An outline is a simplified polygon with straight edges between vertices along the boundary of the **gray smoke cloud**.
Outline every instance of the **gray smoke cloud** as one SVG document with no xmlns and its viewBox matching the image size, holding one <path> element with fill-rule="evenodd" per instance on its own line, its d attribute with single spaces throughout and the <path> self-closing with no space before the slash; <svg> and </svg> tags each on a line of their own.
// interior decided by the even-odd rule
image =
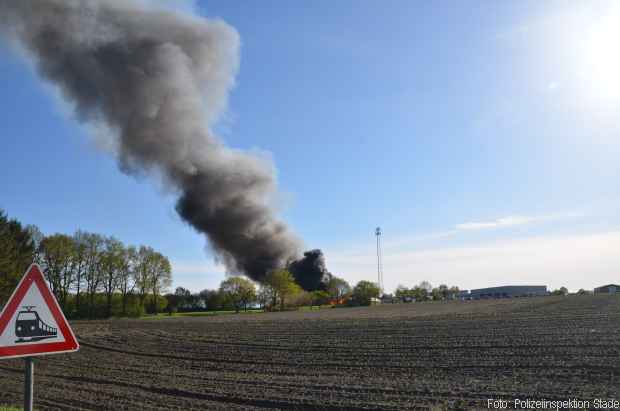
<svg viewBox="0 0 620 411">
<path fill-rule="evenodd" d="M 233 85 L 239 62 L 239 37 L 236 31 L 224 22 L 155 9 L 142 3 L 125 0 L 90 1 L 86 0 L 0 0 L 0 30 L 6 38 L 14 40 L 31 56 L 40 75 L 57 86 L 65 99 L 74 104 L 76 117 L 82 122 L 106 126 L 114 142 L 121 170 L 130 175 L 157 174 L 178 194 L 176 209 L 181 217 L 199 232 L 207 235 L 211 246 L 230 272 L 242 272 L 259 282 L 269 270 L 282 267 L 298 255 L 299 241 L 284 224 L 275 217 L 268 201 L 276 191 L 273 169 L 270 163 L 260 157 L 226 147 L 212 132 L 212 127 L 227 106 L 228 93 Z"/>
</svg>

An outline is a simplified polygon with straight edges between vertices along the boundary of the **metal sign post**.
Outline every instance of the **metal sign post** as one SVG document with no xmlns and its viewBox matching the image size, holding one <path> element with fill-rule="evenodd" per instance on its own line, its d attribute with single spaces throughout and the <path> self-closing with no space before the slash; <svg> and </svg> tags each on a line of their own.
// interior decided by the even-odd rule
<svg viewBox="0 0 620 411">
<path fill-rule="evenodd" d="M 34 376 L 34 359 L 31 357 L 24 357 L 25 364 L 24 387 L 24 402 L 23 407 L 24 411 L 33 411 L 33 398 Z"/>
<path fill-rule="evenodd" d="M 73 352 L 79 350 L 79 345 L 56 299 L 47 285 L 41 269 L 37 264 L 32 264 L 0 313 L 0 360 L 19 357 L 24 357 L 24 397 L 23 410 L 32 411 L 33 407 L 34 381 L 34 356 L 50 354 Z"/>
</svg>

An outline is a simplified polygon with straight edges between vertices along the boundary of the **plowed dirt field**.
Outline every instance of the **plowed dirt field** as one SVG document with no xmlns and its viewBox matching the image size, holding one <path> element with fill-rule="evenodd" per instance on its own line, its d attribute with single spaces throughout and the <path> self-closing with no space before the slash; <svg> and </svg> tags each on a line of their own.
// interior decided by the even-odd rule
<svg viewBox="0 0 620 411">
<path fill-rule="evenodd" d="M 79 353 L 38 358 L 35 367 L 35 408 L 40 409 L 134 409 L 256 409 L 389 410 L 423 408 L 486 408 L 488 398 L 569 399 L 620 398 L 620 298 L 609 296 L 571 296 L 522 299 L 389 305 L 364 308 L 323 309 L 310 312 L 294 312 L 148 320 L 122 320 L 72 323 L 82 347 Z M 0 365 L 0 404 L 20 405 L 22 398 L 23 360 L 1 360 Z"/>
</svg>

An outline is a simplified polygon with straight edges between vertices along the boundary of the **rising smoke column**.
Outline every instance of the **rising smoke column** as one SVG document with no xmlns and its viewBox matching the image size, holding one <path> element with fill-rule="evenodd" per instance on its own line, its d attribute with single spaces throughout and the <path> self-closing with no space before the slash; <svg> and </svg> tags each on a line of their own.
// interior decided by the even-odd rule
<svg viewBox="0 0 620 411">
<path fill-rule="evenodd" d="M 288 268 L 294 276 L 297 283 L 305 290 L 311 291 L 316 290 L 326 290 L 328 282 L 332 279 L 332 274 L 327 270 L 323 253 L 319 248 L 314 250 L 306 251 L 303 257 L 290 263 Z"/>
<path fill-rule="evenodd" d="M 80 121 L 105 127 L 115 146 L 121 171 L 133 175 L 157 175 L 178 194 L 176 209 L 182 218 L 199 232 L 207 235 L 211 246 L 230 272 L 241 272 L 260 281 L 268 270 L 281 267 L 297 255 L 298 240 L 283 223 L 276 219 L 268 203 L 276 188 L 271 164 L 259 157 L 228 148 L 212 133 L 211 128 L 226 107 L 228 93 L 233 85 L 238 65 L 239 41 L 237 32 L 225 23 L 149 8 L 140 3 L 126 0 L 0 0 L 0 32 L 20 45 L 32 59 L 40 75 L 57 86 L 65 99 L 74 104 L 76 116 Z"/>
</svg>

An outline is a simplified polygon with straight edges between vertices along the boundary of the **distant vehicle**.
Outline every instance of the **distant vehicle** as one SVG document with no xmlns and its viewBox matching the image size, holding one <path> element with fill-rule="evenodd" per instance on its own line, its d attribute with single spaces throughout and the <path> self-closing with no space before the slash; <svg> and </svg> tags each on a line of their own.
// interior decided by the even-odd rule
<svg viewBox="0 0 620 411">
<path fill-rule="evenodd" d="M 57 336 L 57 329 L 48 325 L 40 319 L 39 315 L 36 311 L 32 311 L 33 306 L 25 306 L 26 311 L 19 311 L 15 324 L 15 335 L 19 338 L 14 342 L 19 343 L 36 341 L 49 338 L 53 338 Z"/>
</svg>

